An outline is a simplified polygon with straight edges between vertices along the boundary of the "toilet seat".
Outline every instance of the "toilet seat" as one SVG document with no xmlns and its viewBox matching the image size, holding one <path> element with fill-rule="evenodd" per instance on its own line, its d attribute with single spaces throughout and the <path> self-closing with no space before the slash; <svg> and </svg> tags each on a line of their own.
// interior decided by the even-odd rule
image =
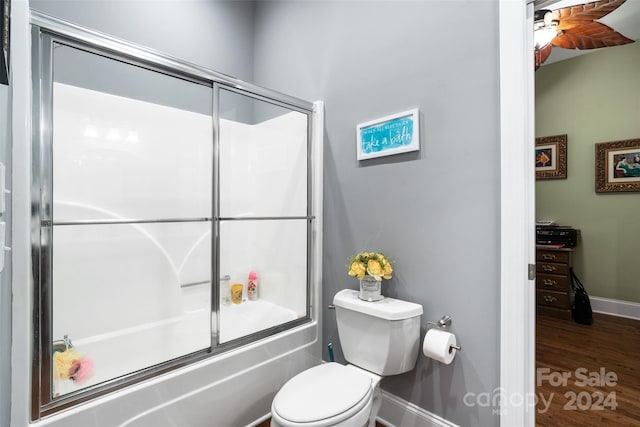
<svg viewBox="0 0 640 427">
<path fill-rule="evenodd" d="M 274 399 L 272 406 L 272 416 L 279 419 L 286 425 L 303 425 L 307 427 L 321 427 L 334 425 L 359 413 L 362 409 L 371 404 L 371 398 L 373 393 L 372 378 L 359 370 L 336 363 L 327 363 L 309 369 L 297 375 L 291 379 L 283 386 Z"/>
</svg>

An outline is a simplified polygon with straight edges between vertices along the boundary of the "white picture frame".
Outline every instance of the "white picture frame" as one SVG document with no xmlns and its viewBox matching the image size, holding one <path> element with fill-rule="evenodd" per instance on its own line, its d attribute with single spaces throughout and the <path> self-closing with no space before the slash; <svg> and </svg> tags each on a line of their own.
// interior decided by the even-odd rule
<svg viewBox="0 0 640 427">
<path fill-rule="evenodd" d="M 413 151 L 419 151 L 420 147 L 419 109 L 414 109 L 394 114 L 359 124 L 356 127 L 357 160 L 363 160 Z"/>
</svg>

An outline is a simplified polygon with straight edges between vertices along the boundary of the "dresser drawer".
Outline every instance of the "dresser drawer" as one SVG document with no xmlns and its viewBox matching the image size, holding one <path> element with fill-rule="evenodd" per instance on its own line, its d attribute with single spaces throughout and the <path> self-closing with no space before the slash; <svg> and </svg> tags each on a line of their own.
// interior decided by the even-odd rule
<svg viewBox="0 0 640 427">
<path fill-rule="evenodd" d="M 572 320 L 571 310 L 569 309 L 551 307 L 538 304 L 536 307 L 536 314 L 547 317 L 552 317 L 561 319 L 566 320 Z"/>
<path fill-rule="evenodd" d="M 538 273 L 536 276 L 536 288 L 542 290 L 549 290 L 563 292 L 567 292 L 569 289 L 569 278 L 566 276 Z"/>
<path fill-rule="evenodd" d="M 538 272 L 550 274 L 568 275 L 569 269 L 567 264 L 562 264 L 547 262 L 538 262 L 536 265 L 536 271 Z"/>
<path fill-rule="evenodd" d="M 546 306 L 550 307 L 565 308 L 569 308 L 570 304 L 569 298 L 569 294 L 565 293 L 550 291 L 537 290 L 537 304 Z"/>
<path fill-rule="evenodd" d="M 549 251 L 542 250 L 538 249 L 536 255 L 537 261 L 544 261 L 556 263 L 563 263 L 567 264 L 569 261 L 569 252 Z"/>
</svg>

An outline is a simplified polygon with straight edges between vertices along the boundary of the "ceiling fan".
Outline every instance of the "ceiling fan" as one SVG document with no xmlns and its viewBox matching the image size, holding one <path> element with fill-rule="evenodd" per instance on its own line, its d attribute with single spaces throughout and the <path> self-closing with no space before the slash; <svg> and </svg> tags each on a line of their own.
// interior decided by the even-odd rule
<svg viewBox="0 0 640 427">
<path fill-rule="evenodd" d="M 534 30 L 535 42 L 534 61 L 536 71 L 549 56 L 553 46 L 569 49 L 591 49 L 629 44 L 634 41 L 619 33 L 606 25 L 596 21 L 612 12 L 627 0 L 601 0 L 588 3 L 552 10 L 543 9 L 535 11 L 534 18 Z"/>
</svg>

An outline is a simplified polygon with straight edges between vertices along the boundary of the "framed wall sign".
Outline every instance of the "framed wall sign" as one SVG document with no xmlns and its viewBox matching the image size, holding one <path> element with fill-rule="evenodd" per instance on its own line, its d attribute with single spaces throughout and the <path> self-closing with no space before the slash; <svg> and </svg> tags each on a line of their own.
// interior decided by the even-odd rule
<svg viewBox="0 0 640 427">
<path fill-rule="evenodd" d="M 535 168 L 537 180 L 548 179 L 567 179 L 567 134 L 553 136 L 536 138 L 535 145 Z"/>
<path fill-rule="evenodd" d="M 391 115 L 363 123 L 357 125 L 357 160 L 364 160 L 378 157 L 419 150 L 419 109 L 411 110 Z"/>
<path fill-rule="evenodd" d="M 0 30 L 0 43 L 1 47 L 0 58 L 0 83 L 3 84 L 8 85 L 9 77 L 9 46 L 10 4 L 10 0 L 0 0 L 1 15 Z"/>
<path fill-rule="evenodd" d="M 640 192 L 640 139 L 627 140 L 601 143 L 595 144 L 595 191 L 598 193 L 615 192 Z"/>
</svg>

